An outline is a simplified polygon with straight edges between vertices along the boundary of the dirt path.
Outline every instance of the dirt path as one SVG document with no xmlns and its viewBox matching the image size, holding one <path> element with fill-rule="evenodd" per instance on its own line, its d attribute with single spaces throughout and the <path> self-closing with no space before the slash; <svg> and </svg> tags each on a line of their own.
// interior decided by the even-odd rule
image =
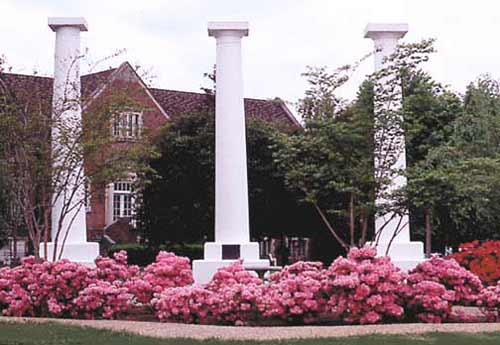
<svg viewBox="0 0 500 345">
<path fill-rule="evenodd" d="M 183 338 L 206 339 L 211 338 L 228 339 L 245 339 L 266 340 L 300 338 L 333 337 L 341 337 L 357 335 L 378 334 L 415 334 L 431 332 L 464 332 L 468 333 L 485 332 L 500 332 L 500 323 L 452 324 L 402 324 L 355 326 L 311 326 L 289 327 L 239 327 L 194 325 L 167 323 L 127 321 L 79 320 L 60 319 L 30 318 L 0 317 L 0 322 L 9 322 L 24 323 L 28 322 L 41 323 L 51 322 L 68 325 L 127 332 L 147 336 L 163 338 Z"/>
</svg>

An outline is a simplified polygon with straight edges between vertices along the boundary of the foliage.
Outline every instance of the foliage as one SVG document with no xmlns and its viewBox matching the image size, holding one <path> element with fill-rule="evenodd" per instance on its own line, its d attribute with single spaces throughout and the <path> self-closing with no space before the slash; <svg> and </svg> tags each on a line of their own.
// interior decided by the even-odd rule
<svg viewBox="0 0 500 345">
<path fill-rule="evenodd" d="M 483 286 L 481 282 L 477 276 L 459 265 L 456 261 L 434 256 L 434 257 L 417 265 L 417 267 L 409 272 L 408 283 L 413 285 L 423 281 L 432 281 L 443 285 L 446 289 L 454 292 L 455 296 L 454 303 L 462 305 L 474 305 Z"/>
<path fill-rule="evenodd" d="M 451 255 L 451 258 L 455 259 L 459 264 L 478 276 L 484 284 L 495 286 L 500 279 L 500 241 L 496 241 L 492 240 L 482 243 L 476 240 L 468 243 L 464 243 L 459 246 L 459 251 Z"/>
<path fill-rule="evenodd" d="M 150 163 L 156 173 L 148 177 L 150 181 L 143 193 L 143 202 L 139 211 L 139 228 L 151 245 L 156 246 L 167 243 L 180 243 L 201 242 L 213 236 L 212 228 L 214 213 L 214 190 L 215 144 L 214 112 L 209 111 L 197 113 L 176 115 L 162 128 L 155 142 L 161 155 Z M 271 146 L 274 136 L 281 128 L 278 123 L 271 124 L 249 117 L 247 121 L 247 150 L 250 218 L 253 237 L 268 236 L 274 234 L 280 235 L 284 232 L 295 234 L 300 231 L 306 231 L 315 221 L 311 219 L 311 212 L 297 203 L 294 195 L 285 188 L 282 175 L 278 172 L 274 165 Z"/>
<path fill-rule="evenodd" d="M 495 286 L 490 286 L 484 289 L 479 296 L 478 303 L 477 303 L 485 315 L 486 315 L 490 322 L 500 322 L 500 282 Z"/>
<path fill-rule="evenodd" d="M 457 246 L 461 243 L 477 239 L 494 239 L 498 237 L 498 230 L 491 224 L 498 224 L 500 212 L 498 206 L 500 196 L 498 192 L 500 171 L 498 143 L 500 124 L 498 118 L 500 93 L 497 81 L 485 75 L 469 85 L 463 100 L 446 91 L 437 97 L 435 122 L 436 128 L 430 126 L 424 131 L 434 144 L 421 146 L 426 149 L 426 153 L 415 153 L 419 160 L 408 172 L 408 197 L 416 207 L 431 210 L 432 221 L 436 227 L 435 238 L 436 247 L 442 248 L 446 245 Z M 415 111 L 414 114 L 425 118 L 425 112 L 419 113 Z M 442 125 L 448 120 L 448 125 Z"/>
<path fill-rule="evenodd" d="M 270 291 L 259 278 L 255 277 L 243 268 L 240 262 L 219 269 L 209 284 L 202 286 L 197 285 L 186 287 L 167 289 L 155 297 L 152 302 L 157 317 L 162 321 L 177 321 L 205 323 L 215 323 L 239 325 L 244 325 L 251 321 L 257 321 L 260 315 L 259 310 L 263 296 Z"/>
<path fill-rule="evenodd" d="M 339 319 L 347 323 L 356 323 L 367 324 L 385 322 L 392 320 L 400 320 L 404 316 L 403 301 L 399 294 L 399 290 L 404 286 L 405 273 L 391 263 L 388 257 L 376 258 L 376 249 L 369 247 L 358 249 L 353 247 L 346 258 L 341 257 L 334 261 L 327 271 L 329 295 L 328 306 L 328 312 L 332 314 L 335 319 Z"/>
<path fill-rule="evenodd" d="M 154 292 L 162 291 L 168 287 L 185 286 L 193 282 L 188 258 L 178 257 L 171 253 L 159 252 L 156 262 L 147 267 L 144 272 L 140 272 L 137 266 L 128 266 L 125 252 L 115 253 L 114 258 L 97 258 L 95 268 L 89 268 L 84 265 L 63 260 L 52 262 L 42 260 L 38 262 L 33 256 L 23 259 L 22 264 L 14 268 L 7 267 L 0 269 L 0 310 L 3 315 L 20 316 L 69 317 L 98 318 L 114 318 L 129 312 L 133 307 L 150 303 Z"/>
<path fill-rule="evenodd" d="M 21 316 L 70 317 L 73 312 L 72 300 L 77 297 L 78 293 L 94 281 L 90 269 L 82 265 L 63 260 L 55 262 L 36 262 L 32 256 L 22 260 L 22 265 L 12 268 L 6 268 L 0 269 L 0 306 L 4 315 Z"/>
<path fill-rule="evenodd" d="M 324 311 L 327 300 L 323 287 L 324 273 L 323 264 L 316 262 L 297 262 L 272 275 L 270 279 L 270 285 L 262 300 L 263 317 L 268 317 L 281 319 L 289 323 L 296 324 L 303 324 L 318 323 Z"/>
<path fill-rule="evenodd" d="M 459 266 L 456 261 L 437 257 L 432 257 L 431 259 L 418 264 L 416 268 L 410 271 L 408 277 L 407 284 L 401 292 L 405 298 L 407 305 L 409 317 L 413 317 L 421 321 L 431 323 L 440 323 L 447 320 L 450 315 L 452 305 L 475 305 L 483 291 L 483 287 L 479 279 L 474 274 Z"/>
<path fill-rule="evenodd" d="M 192 260 L 203 258 L 203 245 L 199 243 L 176 243 L 168 242 L 159 246 L 155 247 L 149 245 L 133 243 L 129 244 L 123 244 L 113 245 L 108 251 L 108 256 L 112 256 L 115 253 L 123 250 L 127 253 L 128 263 L 144 267 L 154 262 L 156 257 L 160 251 L 166 251 L 175 253 L 179 256 L 187 257 Z"/>
<path fill-rule="evenodd" d="M 251 325 L 265 322 L 295 324 L 321 323 L 368 324 L 417 319 L 426 322 L 441 322 L 447 320 L 453 304 L 472 305 L 477 302 L 489 316 L 495 307 L 497 290 L 490 288 L 485 292 L 475 276 L 450 260 L 435 258 L 421 264 L 408 275 L 393 265 L 388 257 L 377 257 L 374 247 L 352 248 L 346 258 L 340 257 L 326 270 L 320 262 L 301 262 L 285 267 L 282 271 L 272 274 L 267 283 L 245 269 L 239 261 L 218 270 L 209 283 L 202 285 L 193 284 L 189 260 L 167 252 L 160 252 L 155 262 L 141 271 L 127 264 L 125 252 L 116 253 L 114 258 L 98 258 L 95 269 L 63 260 L 56 262 L 36 262 L 33 256 L 23 260 L 21 267 L 0 269 L 0 310 L 4 315 L 97 318 L 123 318 L 137 308 L 150 307 L 159 320 L 209 324 Z"/>
<path fill-rule="evenodd" d="M 407 286 L 404 295 L 407 301 L 407 307 L 410 312 L 410 317 L 413 315 L 418 320 L 427 323 L 440 323 L 448 319 L 451 313 L 452 302 L 456 299 L 454 292 L 446 289 L 444 285 L 433 281 L 424 280 Z"/>
<path fill-rule="evenodd" d="M 111 319 L 115 318 L 119 315 L 129 311 L 133 296 L 121 281 L 117 280 L 111 283 L 107 281 L 99 280 L 94 283 L 92 283 L 80 292 L 77 298 L 75 298 L 72 302 L 75 306 L 76 311 L 74 313 L 86 319 L 102 318 L 103 319 Z"/>
<path fill-rule="evenodd" d="M 428 55 L 433 51 L 431 40 L 413 44 L 401 45 L 393 55 L 387 59 L 383 69 L 375 73 L 361 87 L 356 101 L 350 104 L 336 95 L 337 89 L 346 83 L 349 76 L 365 58 L 352 66 L 344 66 L 330 73 L 324 68 L 310 68 L 305 74 L 310 86 L 298 107 L 305 124 L 305 130 L 293 136 L 281 135 L 275 158 L 286 179 L 288 187 L 302 194 L 302 201 L 313 204 L 331 233 L 346 251 L 352 246 L 365 244 L 372 228 L 367 225 L 375 215 L 389 212 L 406 213 L 406 206 L 399 198 L 396 190 L 391 187 L 391 178 L 401 173 L 394 164 L 402 153 L 402 110 L 394 107 L 394 102 L 401 99 L 400 87 L 407 75 L 417 73 L 420 64 L 428 59 Z M 387 202 L 375 206 L 375 200 L 381 197 Z"/>
<path fill-rule="evenodd" d="M 416 319 L 425 322 L 441 322 L 447 320 L 453 304 L 474 304 L 483 289 L 473 275 L 452 262 L 442 259 L 433 259 L 420 265 L 406 280 L 406 274 L 393 265 L 388 257 L 377 258 L 375 249 L 370 247 L 351 249 L 347 258 L 340 257 L 325 270 L 321 263 L 301 262 L 287 267 L 271 276 L 269 283 L 265 284 L 243 269 L 239 262 L 219 270 L 209 284 L 167 289 L 156 295 L 152 302 L 157 316 L 161 321 L 180 321 L 194 323 L 216 323 L 242 325 L 260 322 L 280 320 L 293 324 L 328 322 L 372 324 Z"/>
<path fill-rule="evenodd" d="M 111 135 L 113 126 L 119 119 L 120 113 L 131 109 L 146 110 L 136 99 L 142 90 L 142 86 L 131 83 L 122 86 L 114 85 L 112 90 L 91 101 L 79 98 L 79 86 L 67 81 L 64 85 L 64 99 L 60 100 L 52 107 L 43 87 L 34 82 L 34 78 L 28 78 L 22 89 L 10 90 L 3 81 L 3 75 L 0 67 L 0 79 L 3 86 L 0 90 L 0 114 L 2 118 L 0 125 L 0 155 L 5 161 L 4 170 L 11 187 L 15 209 L 19 210 L 33 246 L 35 256 L 39 258 L 41 242 L 47 243 L 50 236 L 55 248 L 52 260 L 59 259 L 76 212 L 82 209 L 88 197 L 85 190 L 90 182 L 90 193 L 97 191 L 99 187 L 125 176 L 130 172 L 135 172 L 139 176 L 150 170 L 145 161 L 153 155 L 154 149 L 148 142 L 147 132 L 127 145 L 118 145 L 115 138 Z M 60 214 L 52 215 L 51 211 L 55 203 L 59 203 Z M 79 119 L 74 111 L 85 108 L 83 119 Z M 51 223 L 55 230 L 50 234 Z"/>
<path fill-rule="evenodd" d="M 184 257 L 179 257 L 172 253 L 161 251 L 157 256 L 155 262 L 147 266 L 144 270 L 142 277 L 143 280 L 151 284 L 154 292 L 158 293 L 169 287 L 182 286 L 193 284 L 193 279 L 189 259 Z"/>
</svg>

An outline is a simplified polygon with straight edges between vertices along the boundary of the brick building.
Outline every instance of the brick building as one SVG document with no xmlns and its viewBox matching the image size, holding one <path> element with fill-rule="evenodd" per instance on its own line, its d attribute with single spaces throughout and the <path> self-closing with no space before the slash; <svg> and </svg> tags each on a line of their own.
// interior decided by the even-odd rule
<svg viewBox="0 0 500 345">
<path fill-rule="evenodd" d="M 211 109 L 213 102 L 212 96 L 202 93 L 186 92 L 148 87 L 134 70 L 127 61 L 116 68 L 81 76 L 82 86 L 83 114 L 98 100 L 108 96 L 113 89 L 125 84 L 140 91 L 133 94 L 134 100 L 142 105 L 141 111 L 128 111 L 121 114 L 119 123 L 114 125 L 112 134 L 116 139 L 117 143 L 125 144 L 140 134 L 143 129 L 153 131 L 164 124 L 171 118 L 183 113 L 198 112 Z M 114 182 L 93 194 L 87 205 L 87 225 L 88 239 L 92 241 L 99 241 L 104 238 L 111 242 L 124 243 L 135 241 L 135 235 L 130 231 L 133 227 L 134 199 L 131 180 L 123 180 Z M 49 115 L 51 106 L 53 82 L 52 78 L 33 75 L 24 75 L 8 73 L 0 73 L 0 91 L 11 93 L 18 102 L 26 101 L 25 94 L 36 94 Z M 278 100 L 244 99 L 246 117 L 255 117 L 268 121 L 280 121 L 295 125 L 300 125 L 283 102 Z"/>
</svg>

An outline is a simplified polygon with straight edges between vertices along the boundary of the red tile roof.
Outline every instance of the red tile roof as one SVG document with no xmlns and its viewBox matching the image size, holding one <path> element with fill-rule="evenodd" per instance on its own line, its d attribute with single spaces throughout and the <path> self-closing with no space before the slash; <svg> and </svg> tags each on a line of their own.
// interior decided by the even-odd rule
<svg viewBox="0 0 500 345">
<path fill-rule="evenodd" d="M 169 116 L 175 116 L 183 113 L 196 112 L 213 109 L 214 105 L 214 101 L 213 96 L 203 93 L 199 93 L 153 88 L 148 88 L 154 98 Z M 53 79 L 48 77 L 15 74 L 11 73 L 0 73 L 0 88 L 4 84 L 11 93 L 18 99 L 24 103 L 31 95 L 35 94 L 49 107 L 51 103 Z M 246 98 L 244 101 L 246 116 L 259 118 L 268 121 L 282 121 L 289 124 L 298 125 L 298 123 L 286 106 L 282 100 L 272 100 L 252 99 Z M 86 98 L 90 97 L 107 82 L 117 69 L 111 69 L 82 76 L 82 96 Z"/>
</svg>

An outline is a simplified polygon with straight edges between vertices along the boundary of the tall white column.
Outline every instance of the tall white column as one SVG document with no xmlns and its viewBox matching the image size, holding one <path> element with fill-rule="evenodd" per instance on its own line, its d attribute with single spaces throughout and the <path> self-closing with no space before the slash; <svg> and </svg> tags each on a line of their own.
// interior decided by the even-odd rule
<svg viewBox="0 0 500 345">
<path fill-rule="evenodd" d="M 216 38 L 216 155 L 215 208 L 215 241 L 221 243 L 240 243 L 249 242 L 249 225 L 246 142 L 241 51 L 241 41 L 243 37 L 248 35 L 248 23 L 209 23 L 209 35 Z"/>
<path fill-rule="evenodd" d="M 410 242 L 410 231 L 408 211 L 402 215 L 396 215 L 391 212 L 375 218 L 375 230 L 378 255 L 389 254 L 394 262 L 402 268 L 410 269 L 424 259 L 422 242 Z M 365 30 L 365 38 L 373 39 L 375 48 L 374 58 L 375 62 L 375 71 L 379 71 L 386 66 L 386 58 L 395 53 L 399 41 L 408 31 L 408 24 L 368 24 Z M 376 140 L 381 140 L 378 154 L 375 155 L 375 168 L 384 163 L 376 157 L 385 157 L 386 151 L 395 143 L 397 155 L 391 169 L 406 170 L 406 159 L 405 140 L 403 132 L 398 130 L 401 134 L 389 143 L 386 141 L 390 138 L 384 138 L 384 134 L 379 131 L 375 133 Z M 400 88 L 392 92 L 390 104 L 375 104 L 375 116 L 386 111 L 394 111 L 401 107 L 402 96 Z M 407 182 L 406 177 L 399 174 L 391 176 L 391 183 L 387 189 L 387 193 L 405 186 Z M 380 196 L 376 201 L 376 205 L 382 205 L 388 202 Z M 386 80 L 382 79 L 379 86 L 383 88 Z"/>
<path fill-rule="evenodd" d="M 245 266 L 269 266 L 269 261 L 259 259 L 259 244 L 250 242 L 248 199 L 246 141 L 241 50 L 241 41 L 243 37 L 248 36 L 248 22 L 209 22 L 208 27 L 208 34 L 216 39 L 216 140 L 215 215 L 215 242 L 205 244 L 204 260 L 197 260 L 193 262 L 193 272 L 196 283 L 204 283 L 208 282 L 217 269 L 233 262 L 237 259 L 242 259 Z"/>
<path fill-rule="evenodd" d="M 82 123 L 82 112 L 80 102 L 81 91 L 80 70 L 80 31 L 87 31 L 87 24 L 84 18 L 65 18 L 57 17 L 48 19 L 48 26 L 56 33 L 53 94 L 52 115 L 57 125 L 52 128 L 52 146 L 54 153 L 58 151 L 62 154 L 56 154 L 53 163 L 56 169 L 61 164 L 65 164 L 61 158 L 65 156 L 66 146 L 60 142 L 63 137 L 60 131 L 59 124 L 70 129 L 80 130 Z M 82 201 L 85 196 L 85 189 L 82 183 L 84 177 L 83 162 L 77 162 L 73 167 L 72 171 L 63 175 L 67 176 L 67 183 L 58 182 L 55 191 L 51 216 L 51 232 L 52 242 L 47 243 L 47 258 L 51 260 L 55 249 L 57 257 L 63 250 L 62 257 L 72 261 L 92 264 L 94 260 L 99 254 L 99 244 L 87 241 L 86 214 Z M 63 212 L 62 224 L 59 228 L 59 223 Z M 42 243 L 41 250 L 43 255 L 44 247 Z M 54 242 L 57 236 L 57 248 Z"/>
</svg>

